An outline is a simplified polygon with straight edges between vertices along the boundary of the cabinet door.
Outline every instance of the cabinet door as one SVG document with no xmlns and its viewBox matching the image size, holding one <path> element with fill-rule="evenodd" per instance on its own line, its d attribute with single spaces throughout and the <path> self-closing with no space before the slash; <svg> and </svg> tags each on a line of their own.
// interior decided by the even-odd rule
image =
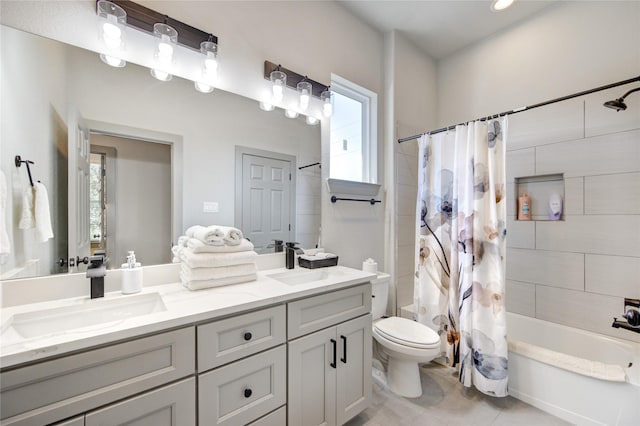
<svg viewBox="0 0 640 426">
<path fill-rule="evenodd" d="M 195 413 L 195 378 L 190 378 L 182 381 L 141 395 L 87 414 L 85 420 L 85 426 L 125 425 L 130 426 L 187 426 L 196 424 Z"/>
<path fill-rule="evenodd" d="M 372 380 L 371 360 L 372 356 L 371 314 L 337 325 L 338 354 L 337 385 L 336 393 L 337 415 L 337 424 L 341 425 L 369 406 L 371 400 Z"/>
<path fill-rule="evenodd" d="M 335 396 L 337 356 L 336 328 L 332 327 L 292 341 L 288 343 L 289 366 L 288 381 L 288 424 L 299 426 L 335 425 L 336 394 Z"/>
</svg>

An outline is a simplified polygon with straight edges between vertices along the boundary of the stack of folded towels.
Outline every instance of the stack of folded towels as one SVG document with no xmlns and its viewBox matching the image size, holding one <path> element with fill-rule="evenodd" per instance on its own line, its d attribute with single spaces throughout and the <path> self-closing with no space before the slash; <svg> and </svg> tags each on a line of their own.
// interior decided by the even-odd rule
<svg viewBox="0 0 640 426">
<path fill-rule="evenodd" d="M 180 237 L 177 246 L 173 247 L 174 262 L 182 262 L 180 277 L 183 285 L 191 290 L 201 289 L 245 282 L 254 281 L 257 277 L 256 273 L 257 269 L 255 263 L 257 256 L 252 243 L 244 238 L 242 233 L 238 228 L 219 226 L 201 226 L 197 225 L 187 229 L 184 236 Z"/>
</svg>

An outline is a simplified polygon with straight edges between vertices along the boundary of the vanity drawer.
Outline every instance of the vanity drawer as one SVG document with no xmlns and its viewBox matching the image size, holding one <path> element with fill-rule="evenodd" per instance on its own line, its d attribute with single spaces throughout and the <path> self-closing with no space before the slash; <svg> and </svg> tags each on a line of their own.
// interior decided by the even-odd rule
<svg viewBox="0 0 640 426">
<path fill-rule="evenodd" d="M 270 308 L 257 311 L 202 325 L 197 327 L 198 355 L 198 371 L 202 372 L 284 343 L 286 339 L 286 309 L 284 304 Z"/>
<path fill-rule="evenodd" d="M 275 348 L 200 375 L 198 389 L 199 423 L 205 425 L 235 425 L 246 424 L 286 404 L 286 345 Z"/>
<path fill-rule="evenodd" d="M 286 426 L 287 422 L 286 411 L 286 405 L 277 410 L 249 424 L 249 426 Z"/>
<path fill-rule="evenodd" d="M 288 304 L 288 340 L 293 339 L 304 335 L 371 312 L 371 285 L 367 283 L 353 287 L 295 301 Z"/>
<path fill-rule="evenodd" d="M 96 349 L 4 372 L 0 376 L 2 425 L 39 425 L 52 423 L 168 382 L 193 374 L 195 370 L 195 333 L 193 327 L 173 331 Z"/>
</svg>

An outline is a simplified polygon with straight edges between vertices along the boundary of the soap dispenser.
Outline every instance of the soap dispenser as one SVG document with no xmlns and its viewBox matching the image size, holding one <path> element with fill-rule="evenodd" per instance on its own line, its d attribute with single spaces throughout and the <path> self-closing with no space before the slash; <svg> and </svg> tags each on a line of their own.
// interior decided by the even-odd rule
<svg viewBox="0 0 640 426">
<path fill-rule="evenodd" d="M 143 278 L 143 271 L 140 262 L 137 262 L 134 251 L 129 251 L 127 257 L 127 262 L 122 264 L 122 294 L 131 294 L 140 292 L 142 290 Z"/>
</svg>

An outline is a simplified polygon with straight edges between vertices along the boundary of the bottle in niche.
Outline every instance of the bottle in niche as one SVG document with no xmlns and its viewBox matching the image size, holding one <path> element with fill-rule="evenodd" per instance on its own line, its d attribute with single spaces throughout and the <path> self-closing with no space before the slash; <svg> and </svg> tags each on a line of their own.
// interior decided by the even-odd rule
<svg viewBox="0 0 640 426">
<path fill-rule="evenodd" d="M 529 196 L 525 193 L 524 193 L 519 196 L 518 201 L 518 211 L 517 220 L 531 220 L 531 200 Z"/>
<path fill-rule="evenodd" d="M 560 220 L 562 213 L 562 198 L 559 194 L 555 193 L 550 195 L 548 205 L 548 215 L 550 220 Z"/>
</svg>

